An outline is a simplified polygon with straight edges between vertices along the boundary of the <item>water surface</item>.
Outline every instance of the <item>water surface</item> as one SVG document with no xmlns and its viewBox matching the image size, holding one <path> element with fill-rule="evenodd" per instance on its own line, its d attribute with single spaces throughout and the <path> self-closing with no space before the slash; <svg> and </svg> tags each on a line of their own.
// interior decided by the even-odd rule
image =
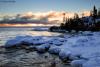
<svg viewBox="0 0 100 67">
<path fill-rule="evenodd" d="M 34 28 L 30 27 L 26 27 L 14 28 L 15 27 L 11 28 L 7 27 L 5 28 L 0 28 L 0 46 L 5 44 L 6 41 L 13 38 L 17 36 L 22 36 L 26 35 L 35 36 L 57 36 L 61 34 L 62 33 L 57 33 L 46 31 L 35 31 L 31 30 Z"/>
</svg>

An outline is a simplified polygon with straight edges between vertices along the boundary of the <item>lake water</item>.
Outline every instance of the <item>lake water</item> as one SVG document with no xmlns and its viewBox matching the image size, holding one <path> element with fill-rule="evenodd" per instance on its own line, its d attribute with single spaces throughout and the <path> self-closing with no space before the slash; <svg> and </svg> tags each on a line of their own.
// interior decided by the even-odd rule
<svg viewBox="0 0 100 67">
<path fill-rule="evenodd" d="M 13 38 L 17 36 L 21 36 L 22 34 L 22 36 L 26 35 L 35 36 L 57 36 L 61 34 L 62 33 L 57 33 L 46 31 L 35 31 L 31 30 L 34 28 L 30 27 L 24 27 L 16 28 L 12 27 L 14 28 L 10 27 L 12 28 L 8 27 L 4 28 L 5 27 L 1 28 L 0 29 L 0 46 L 5 44 L 6 41 Z"/>
<path fill-rule="evenodd" d="M 56 61 L 54 62 L 56 62 L 56 67 L 71 67 L 68 65 L 64 65 L 59 58 L 59 57 L 48 53 L 40 54 L 35 51 L 30 51 L 26 52 L 28 51 L 24 49 L 10 49 L 0 48 L 0 67 L 52 67 L 52 62 Z M 17 36 L 21 36 L 22 34 L 22 36 L 26 35 L 35 36 L 56 36 L 61 35 L 61 33 L 57 33 L 45 31 L 32 31 L 33 28 L 0 28 L 0 46 L 4 45 L 6 41 L 13 38 Z"/>
</svg>

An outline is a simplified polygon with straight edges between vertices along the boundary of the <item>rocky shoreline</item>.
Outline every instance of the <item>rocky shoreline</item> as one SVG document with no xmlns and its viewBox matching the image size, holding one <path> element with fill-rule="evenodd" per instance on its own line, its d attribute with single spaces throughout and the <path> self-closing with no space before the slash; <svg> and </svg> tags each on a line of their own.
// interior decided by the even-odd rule
<svg viewBox="0 0 100 67">
<path fill-rule="evenodd" d="M 100 48 L 100 32 L 94 32 L 84 31 L 86 32 L 81 32 L 77 34 L 67 35 L 63 35 L 63 37 L 58 36 L 54 37 L 40 36 L 17 36 L 13 39 L 9 40 L 5 43 L 4 48 L 0 49 L 2 50 L 0 54 L 0 62 L 1 67 L 14 67 L 13 64 L 17 64 L 17 67 L 32 67 L 30 66 L 39 67 L 91 67 L 100 66 L 100 51 L 98 51 Z M 8 65 L 8 66 L 6 66 L 4 65 Z M 9 65 L 13 65 L 11 66 L 9 66 Z"/>
<path fill-rule="evenodd" d="M 70 67 L 70 65 L 63 64 L 61 61 L 58 56 L 47 53 L 40 54 L 35 51 L 29 51 L 25 49 L 17 49 L 9 48 L 11 49 L 0 48 L 0 67 Z"/>
</svg>

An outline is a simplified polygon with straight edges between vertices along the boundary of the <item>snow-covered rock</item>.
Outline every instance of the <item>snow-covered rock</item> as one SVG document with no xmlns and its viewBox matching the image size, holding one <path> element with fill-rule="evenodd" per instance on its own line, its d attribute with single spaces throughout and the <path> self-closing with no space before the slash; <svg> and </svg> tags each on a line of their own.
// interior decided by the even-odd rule
<svg viewBox="0 0 100 67">
<path fill-rule="evenodd" d="M 100 18 L 99 18 L 95 20 L 97 21 L 95 22 L 100 22 Z"/>
<path fill-rule="evenodd" d="M 54 44 L 53 45 L 59 46 L 63 45 L 63 43 L 65 40 L 61 38 L 55 38 L 57 37 L 53 38 L 47 42 L 50 44 Z"/>
<path fill-rule="evenodd" d="M 20 45 L 20 41 L 18 40 L 8 40 L 5 45 L 6 48 L 15 46 L 19 46 Z"/>
<path fill-rule="evenodd" d="M 50 47 L 50 44 L 43 44 L 39 46 L 36 46 L 36 48 L 37 52 L 42 53 L 46 52 L 46 50 L 47 52 Z"/>
<path fill-rule="evenodd" d="M 83 59 L 83 56 L 82 58 L 80 54 L 70 54 L 69 58 L 72 60 L 76 60 Z"/>
<path fill-rule="evenodd" d="M 73 60 L 71 63 L 71 67 L 83 67 L 83 64 L 87 61 L 82 59 L 80 60 Z"/>
<path fill-rule="evenodd" d="M 72 61 L 71 65 L 72 63 L 72 65 L 77 63 L 80 64 L 81 67 L 81 63 L 83 66 L 84 67 L 99 67 L 100 65 L 100 50 L 99 52 L 100 48 L 100 32 L 96 32 L 84 31 L 86 32 L 82 32 L 77 34 L 72 34 L 74 35 L 70 34 L 69 36 L 65 33 L 63 38 L 59 37 L 61 36 L 52 37 L 36 36 L 32 37 L 34 36 L 18 36 L 15 38 L 7 41 L 5 45 L 5 47 L 19 46 L 23 44 L 24 41 L 24 44 L 28 44 L 29 46 L 33 44 L 36 47 L 37 51 L 44 52 L 47 50 L 45 49 L 49 50 L 49 54 L 50 53 L 58 54 L 60 59 L 66 61 Z M 82 64 L 83 60 L 87 60 L 87 59 L 89 60 L 85 63 Z"/>
<path fill-rule="evenodd" d="M 5 47 L 20 46 L 21 45 L 39 45 L 44 43 L 46 42 L 42 39 L 42 35 L 41 37 L 39 36 L 35 37 L 29 36 L 16 36 L 15 38 L 7 41 L 5 45 Z"/>
<path fill-rule="evenodd" d="M 59 54 L 59 57 L 62 61 L 67 62 L 65 61 L 70 61 L 72 60 L 68 57 L 72 54 L 71 53 L 70 51 L 62 50 L 61 50 Z"/>
<path fill-rule="evenodd" d="M 58 53 L 62 50 L 57 46 L 52 46 L 51 48 L 50 46 L 49 53 L 54 54 L 60 54 Z"/>
</svg>

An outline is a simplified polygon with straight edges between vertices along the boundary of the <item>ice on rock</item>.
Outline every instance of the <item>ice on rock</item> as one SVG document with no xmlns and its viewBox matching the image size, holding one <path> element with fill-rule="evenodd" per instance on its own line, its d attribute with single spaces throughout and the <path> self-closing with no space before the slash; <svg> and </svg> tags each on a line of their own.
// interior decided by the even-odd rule
<svg viewBox="0 0 100 67">
<path fill-rule="evenodd" d="M 71 63 L 71 67 L 83 67 L 83 64 L 87 61 L 82 59 L 80 60 L 73 60 Z"/>
<path fill-rule="evenodd" d="M 42 35 L 41 37 L 39 36 L 35 37 L 29 36 L 18 36 L 13 39 L 7 41 L 5 45 L 5 47 L 10 47 L 24 45 L 38 45 L 39 43 L 39 45 L 44 43 L 46 42 L 42 39 Z"/>
<path fill-rule="evenodd" d="M 76 60 L 83 59 L 81 56 L 81 54 L 70 54 L 69 58 L 72 60 Z"/>
<path fill-rule="evenodd" d="M 65 61 L 70 61 L 69 55 L 70 57 L 71 53 L 70 51 L 62 50 L 61 50 L 59 54 L 59 57 L 62 61 L 67 62 Z"/>
<path fill-rule="evenodd" d="M 36 46 L 36 48 L 37 52 L 42 53 L 46 52 L 46 50 L 47 52 L 50 47 L 50 44 L 43 44 L 39 46 Z"/>
<path fill-rule="evenodd" d="M 59 41 L 53 41 L 53 44 L 57 46 L 61 46 L 63 43 Z"/>
<path fill-rule="evenodd" d="M 15 39 L 9 40 L 6 42 L 5 47 L 19 46 L 23 44 L 29 44 L 30 47 L 32 45 L 32 48 L 34 48 L 33 46 L 35 46 L 37 51 L 40 52 L 44 52 L 48 51 L 49 53 L 58 54 L 59 58 L 63 61 L 70 61 L 72 66 L 76 67 L 75 66 L 79 67 L 76 65 L 78 64 L 79 66 L 83 65 L 83 67 L 100 67 L 100 50 L 99 52 L 100 46 L 100 32 L 94 32 L 86 31 L 78 34 L 74 34 L 74 36 L 69 35 L 69 34 L 63 38 L 62 38 L 58 36 L 59 37 L 53 37 L 55 36 L 51 37 L 37 36 L 32 37 L 34 36 L 17 36 Z M 97 59 L 95 58 L 98 57 Z M 91 57 L 92 55 L 92 59 Z M 87 59 L 88 57 L 88 61 Z M 94 56 L 95 55 L 97 56 Z"/>
<path fill-rule="evenodd" d="M 15 46 L 19 46 L 20 45 L 20 41 L 18 40 L 8 40 L 5 45 L 6 48 Z"/>
<path fill-rule="evenodd" d="M 42 39 L 42 36 L 36 36 L 34 37 L 33 38 L 33 44 L 36 45 L 40 45 L 46 42 Z"/>
<path fill-rule="evenodd" d="M 85 36 L 85 38 L 80 38 L 76 41 L 81 43 L 88 42 L 88 40 Z"/>
<path fill-rule="evenodd" d="M 70 51 L 67 51 L 66 49 L 61 51 L 60 50 L 59 57 L 60 59 L 64 61 L 71 61 L 75 60 L 84 59 L 81 55 L 80 53 L 74 53 Z"/>
<path fill-rule="evenodd" d="M 23 42 L 28 42 L 28 39 L 31 37 L 27 36 L 18 36 L 14 39 L 8 40 L 5 45 L 5 47 L 9 47 L 18 46 L 22 45 Z M 30 40 L 29 39 L 29 41 L 30 41 Z"/>
<path fill-rule="evenodd" d="M 58 53 L 62 50 L 57 46 L 52 46 L 51 48 L 50 46 L 49 53 L 54 54 L 60 54 Z"/>
<path fill-rule="evenodd" d="M 48 43 L 51 44 L 58 46 L 61 46 L 63 44 L 64 40 L 65 39 L 58 38 L 54 38 L 50 40 L 49 39 Z"/>
<path fill-rule="evenodd" d="M 33 36 L 26 36 L 23 38 L 23 42 L 31 43 L 33 45 L 40 45 L 44 43 L 46 42 L 42 39 L 44 37 L 40 36 L 36 36 L 32 37 Z"/>
<path fill-rule="evenodd" d="M 83 67 L 100 67 L 100 57 L 91 57 L 90 60 L 88 60 L 85 64 L 84 62 Z"/>
<path fill-rule="evenodd" d="M 83 35 L 87 35 L 91 34 L 92 35 L 91 31 L 86 31 L 82 32 Z"/>
</svg>

